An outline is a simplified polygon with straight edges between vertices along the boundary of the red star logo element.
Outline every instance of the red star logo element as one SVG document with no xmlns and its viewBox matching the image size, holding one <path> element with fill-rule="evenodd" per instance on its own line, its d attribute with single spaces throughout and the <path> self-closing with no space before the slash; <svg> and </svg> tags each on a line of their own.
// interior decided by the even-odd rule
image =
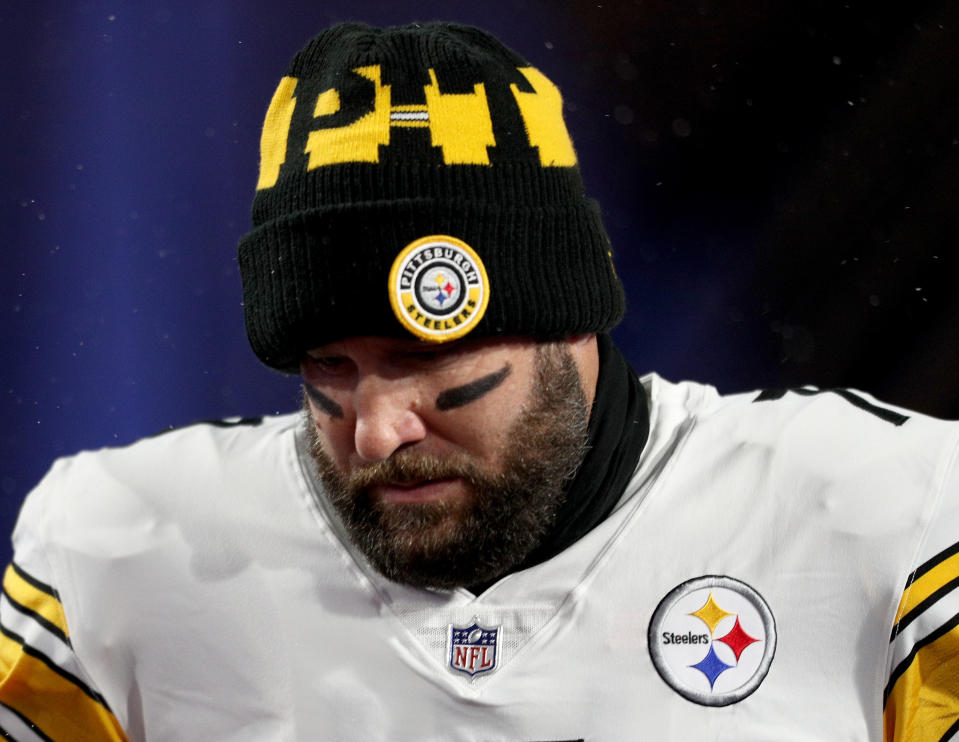
<svg viewBox="0 0 959 742">
<path fill-rule="evenodd" d="M 735 655 L 737 664 L 742 653 L 747 646 L 760 640 L 750 636 L 742 629 L 738 615 L 737 617 L 734 626 L 725 636 L 716 640 L 724 643 L 731 648 Z"/>
</svg>

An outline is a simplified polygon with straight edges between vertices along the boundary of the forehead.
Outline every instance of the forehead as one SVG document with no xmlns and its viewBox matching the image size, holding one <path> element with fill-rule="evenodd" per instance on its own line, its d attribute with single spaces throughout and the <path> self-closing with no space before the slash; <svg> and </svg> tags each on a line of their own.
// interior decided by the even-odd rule
<svg viewBox="0 0 959 742">
<path fill-rule="evenodd" d="M 328 354 L 351 356 L 358 355 L 385 356 L 418 354 L 447 356 L 468 355 L 476 356 L 495 355 L 504 352 L 519 352 L 525 349 L 533 350 L 540 344 L 531 338 L 510 336 L 493 338 L 461 339 L 443 343 L 435 343 L 413 338 L 396 338 L 372 336 L 359 336 L 341 339 L 325 345 L 314 348 L 309 351 L 309 355 Z"/>
</svg>

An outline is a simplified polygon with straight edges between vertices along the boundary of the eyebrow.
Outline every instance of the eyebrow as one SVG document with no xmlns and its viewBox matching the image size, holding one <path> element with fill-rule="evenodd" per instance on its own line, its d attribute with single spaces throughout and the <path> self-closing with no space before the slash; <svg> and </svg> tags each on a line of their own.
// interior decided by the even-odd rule
<svg viewBox="0 0 959 742">
<path fill-rule="evenodd" d="M 446 390 L 440 393 L 436 400 L 436 408 L 441 411 L 445 411 L 460 407 L 475 401 L 498 387 L 511 373 L 511 366 L 508 362 L 502 369 L 463 385 Z"/>
<path fill-rule="evenodd" d="M 342 407 L 310 384 L 305 383 L 304 388 L 305 392 L 311 401 L 322 411 L 333 418 L 340 419 L 344 416 Z"/>
</svg>

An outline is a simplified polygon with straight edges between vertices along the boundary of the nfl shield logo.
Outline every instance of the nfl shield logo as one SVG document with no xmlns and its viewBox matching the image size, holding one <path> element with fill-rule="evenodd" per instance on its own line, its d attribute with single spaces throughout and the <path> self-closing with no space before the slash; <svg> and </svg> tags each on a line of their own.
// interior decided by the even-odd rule
<svg viewBox="0 0 959 742">
<path fill-rule="evenodd" d="M 500 627 L 489 629 L 480 626 L 474 617 L 474 622 L 469 626 L 463 628 L 450 625 L 450 642 L 449 665 L 453 670 L 465 673 L 472 677 L 495 669 L 497 658 L 497 644 Z"/>
</svg>

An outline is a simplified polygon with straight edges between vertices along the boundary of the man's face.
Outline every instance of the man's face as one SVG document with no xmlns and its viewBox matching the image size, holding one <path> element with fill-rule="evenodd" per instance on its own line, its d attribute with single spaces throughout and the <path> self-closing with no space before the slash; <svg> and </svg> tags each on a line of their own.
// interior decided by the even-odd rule
<svg viewBox="0 0 959 742">
<path fill-rule="evenodd" d="M 588 339 L 574 342 L 538 343 L 526 340 L 461 341 L 442 345 L 382 338 L 351 338 L 312 350 L 301 365 L 313 452 L 326 491 L 354 541 L 376 568 L 392 580 L 422 587 L 450 587 L 476 584 L 494 579 L 519 563 L 537 546 L 554 521 L 565 484 L 584 457 L 588 416 L 595 381 L 587 369 L 589 398 L 584 393 L 580 372 L 594 348 Z"/>
</svg>

